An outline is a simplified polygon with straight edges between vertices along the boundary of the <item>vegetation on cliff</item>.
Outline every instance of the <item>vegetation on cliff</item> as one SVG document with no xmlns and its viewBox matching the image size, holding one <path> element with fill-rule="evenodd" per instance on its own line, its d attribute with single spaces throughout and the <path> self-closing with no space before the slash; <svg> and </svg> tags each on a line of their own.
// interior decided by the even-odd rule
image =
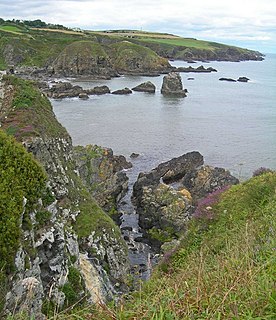
<svg viewBox="0 0 276 320">
<path fill-rule="evenodd" d="M 191 222 L 187 233 L 183 238 L 179 247 L 165 255 L 159 267 L 153 274 L 151 280 L 145 283 L 139 292 L 126 296 L 122 303 L 103 308 L 99 307 L 97 311 L 88 309 L 76 312 L 72 315 L 66 315 L 66 319 L 122 319 L 254 319 L 275 319 L 275 291 L 274 283 L 276 260 L 275 249 L 276 245 L 275 238 L 276 226 L 275 222 L 276 200 L 276 172 L 269 172 L 251 179 L 240 185 L 234 186 L 222 193 L 208 198 L 205 202 L 205 207 L 201 206 L 195 218 Z M 62 314 L 57 319 L 65 319 Z"/>
<path fill-rule="evenodd" d="M 0 115 L 0 120 L 2 124 L 2 128 L 9 134 L 14 136 L 21 141 L 29 137 L 35 137 L 39 136 L 44 137 L 56 137 L 60 138 L 64 137 L 68 137 L 68 134 L 64 127 L 58 122 L 56 120 L 52 110 L 52 107 L 49 101 L 38 89 L 34 82 L 22 80 L 13 76 L 5 76 L 4 79 L 6 88 L 10 87 L 9 94 L 5 97 L 4 106 Z"/>
<path fill-rule="evenodd" d="M 24 225 L 29 222 L 29 215 L 38 205 L 38 199 L 44 196 L 46 189 L 45 183 L 46 181 L 46 176 L 42 167 L 35 161 L 34 157 L 30 154 L 18 143 L 4 132 L 0 130 L 0 222 L 0 292 L 0 311 L 2 310 L 6 288 L 7 275 L 11 273 L 14 269 L 14 260 L 16 252 L 20 246 L 23 234 Z"/>
</svg>

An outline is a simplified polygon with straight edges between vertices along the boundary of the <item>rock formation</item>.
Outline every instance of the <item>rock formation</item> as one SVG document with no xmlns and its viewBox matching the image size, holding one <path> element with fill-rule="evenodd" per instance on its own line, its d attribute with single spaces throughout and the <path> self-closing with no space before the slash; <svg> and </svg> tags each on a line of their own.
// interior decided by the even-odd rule
<svg viewBox="0 0 276 320">
<path fill-rule="evenodd" d="M 49 72 L 51 71 L 53 75 L 64 76 L 71 76 L 75 77 L 90 76 L 96 78 L 103 78 L 107 79 L 111 77 L 118 76 L 110 61 L 110 59 L 105 51 L 100 44 L 92 41 L 76 41 L 66 47 L 60 54 L 53 62 L 49 68 Z"/>
<path fill-rule="evenodd" d="M 179 232 L 183 231 L 194 210 L 197 200 L 203 198 L 210 193 L 220 189 L 225 186 L 238 183 L 238 180 L 230 174 L 227 170 L 220 168 L 215 168 L 208 166 L 203 166 L 203 158 L 201 154 L 197 152 L 191 152 L 161 164 L 159 166 L 147 173 L 140 173 L 136 182 L 133 188 L 133 202 L 136 206 L 139 217 L 139 224 L 143 228 L 146 235 L 150 240 L 153 245 L 161 244 L 179 236 Z"/>
<path fill-rule="evenodd" d="M 186 97 L 187 90 L 185 88 L 183 91 L 183 87 L 181 78 L 180 74 L 175 72 L 172 72 L 165 76 L 164 76 L 162 85 L 161 92 L 163 95 L 172 96 L 182 97 Z"/>
<path fill-rule="evenodd" d="M 155 93 L 156 88 L 154 84 L 152 82 L 148 81 L 146 82 L 145 82 L 131 89 L 134 91 L 140 92 Z"/>
</svg>

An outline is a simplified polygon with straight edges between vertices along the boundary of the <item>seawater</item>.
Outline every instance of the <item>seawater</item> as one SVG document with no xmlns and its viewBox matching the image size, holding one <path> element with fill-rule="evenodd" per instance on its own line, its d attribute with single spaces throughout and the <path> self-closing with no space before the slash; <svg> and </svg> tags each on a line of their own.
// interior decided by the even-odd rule
<svg viewBox="0 0 276 320">
<path fill-rule="evenodd" d="M 127 157 L 133 152 L 141 154 L 134 162 L 134 171 L 148 171 L 160 163 L 190 151 L 196 150 L 202 153 L 206 164 L 227 168 L 231 173 L 240 178 L 248 178 L 254 170 L 262 166 L 276 169 L 276 55 L 267 55 L 264 61 L 198 63 L 191 65 L 195 67 L 202 65 L 206 67 L 212 66 L 217 69 L 218 73 L 181 73 L 183 84 L 189 91 L 187 98 L 169 98 L 162 96 L 160 92 L 163 76 L 155 77 L 127 76 L 106 80 L 83 82 L 74 82 L 86 88 L 90 88 L 97 85 L 108 85 L 112 91 L 126 87 L 131 88 L 145 81 L 151 80 L 156 86 L 157 90 L 155 94 L 135 93 L 125 96 L 110 95 L 98 96 L 90 96 L 89 100 L 84 101 L 77 99 L 52 100 L 55 115 L 69 132 L 75 145 L 97 144 L 103 146 L 112 148 L 116 154 L 122 154 Z M 247 83 L 218 81 L 220 77 L 236 78 L 244 75 L 251 80 Z M 171 63 L 176 66 L 189 66 L 184 62 L 176 61 Z M 195 80 L 187 80 L 191 76 Z"/>
</svg>

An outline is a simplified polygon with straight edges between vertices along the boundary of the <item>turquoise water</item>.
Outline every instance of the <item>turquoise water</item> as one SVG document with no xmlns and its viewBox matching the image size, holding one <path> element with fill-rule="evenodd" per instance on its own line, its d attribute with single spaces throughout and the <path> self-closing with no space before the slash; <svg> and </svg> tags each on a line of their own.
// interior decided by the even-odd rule
<svg viewBox="0 0 276 320">
<path fill-rule="evenodd" d="M 203 64 L 207 67 L 211 66 L 217 69 L 217 73 L 206 74 L 186 73 L 181 73 L 184 86 L 190 92 L 186 98 L 165 98 L 160 93 L 163 75 L 159 77 L 133 77 L 128 76 L 104 81 L 76 82 L 84 87 L 106 84 L 113 90 L 137 85 L 146 80 L 150 80 L 158 87 L 155 94 L 136 93 L 126 96 L 107 95 L 103 96 L 91 96 L 89 100 L 67 99 L 60 101 L 52 101 L 57 118 L 67 129 L 71 135 L 75 145 L 96 144 L 112 148 L 116 154 L 122 154 L 128 157 L 133 151 L 142 155 L 134 161 L 137 172 L 151 169 L 159 163 L 193 150 L 197 150 L 203 154 L 207 164 L 224 167 L 228 169 L 239 178 L 248 178 L 256 168 L 263 166 L 276 169 L 276 55 L 268 55 L 263 62 L 217 62 L 192 64 L 195 66 Z M 245 76 L 251 79 L 249 83 L 236 83 L 219 81 L 219 77 L 228 77 L 236 79 L 241 76 Z M 172 62 L 178 66 L 187 66 L 186 62 Z M 188 77 L 194 77 L 193 81 L 187 81 Z"/>
</svg>

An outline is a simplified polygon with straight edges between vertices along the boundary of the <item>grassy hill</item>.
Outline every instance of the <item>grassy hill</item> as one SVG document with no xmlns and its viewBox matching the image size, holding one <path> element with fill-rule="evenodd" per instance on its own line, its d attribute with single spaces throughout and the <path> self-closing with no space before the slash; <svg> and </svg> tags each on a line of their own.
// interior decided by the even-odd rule
<svg viewBox="0 0 276 320">
<path fill-rule="evenodd" d="M 48 65 L 69 45 L 76 41 L 96 41 L 102 46 L 104 50 L 110 50 L 110 45 L 117 42 L 128 41 L 150 48 L 162 57 L 189 60 L 193 59 L 202 60 L 259 60 L 262 56 L 260 53 L 249 50 L 207 41 L 199 40 L 191 38 L 183 38 L 175 35 L 127 30 L 99 31 L 77 31 L 63 27 L 47 25 L 41 27 L 29 26 L 36 24 L 28 22 L 28 24 L 2 21 L 0 19 L 0 69 L 4 69 L 11 64 L 43 67 Z"/>
</svg>

